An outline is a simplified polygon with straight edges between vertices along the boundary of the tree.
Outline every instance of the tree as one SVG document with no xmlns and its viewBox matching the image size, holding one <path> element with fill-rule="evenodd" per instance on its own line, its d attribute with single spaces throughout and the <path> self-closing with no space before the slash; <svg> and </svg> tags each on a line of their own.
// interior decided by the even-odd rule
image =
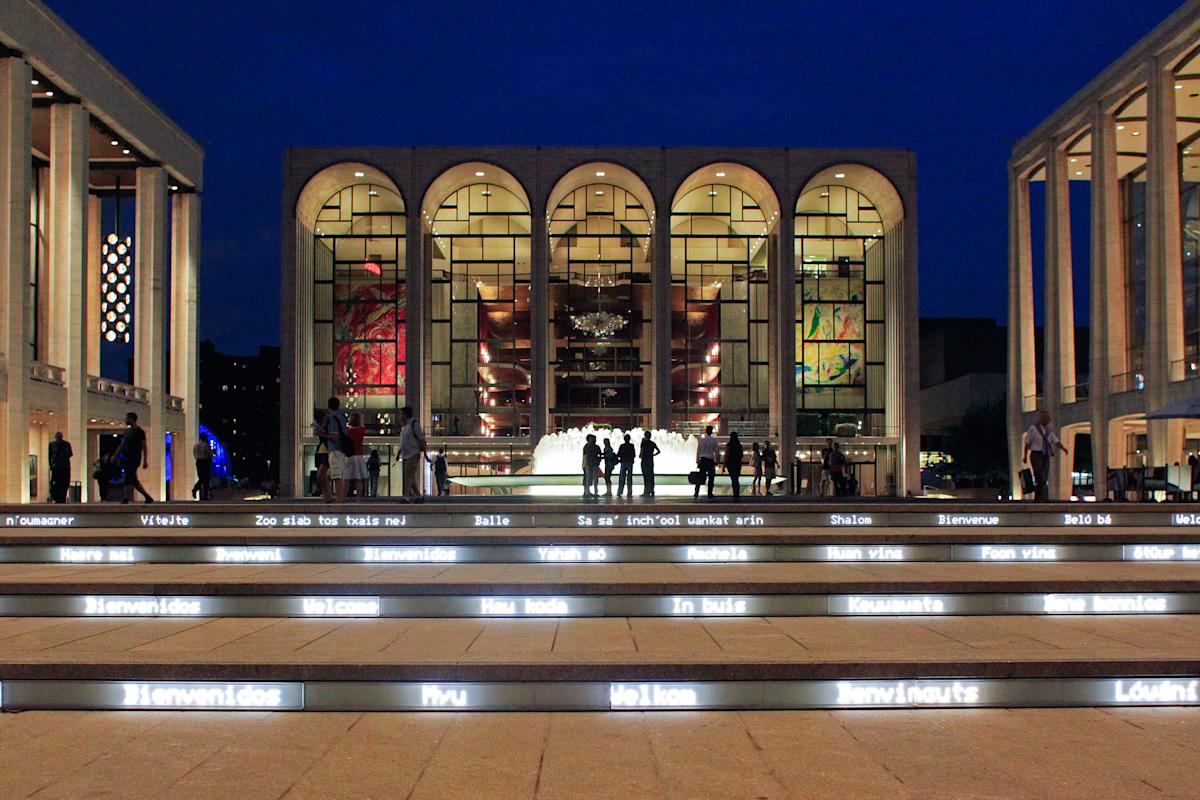
<svg viewBox="0 0 1200 800">
<path fill-rule="evenodd" d="M 953 461 L 951 470 L 959 482 L 966 480 L 978 481 L 982 486 L 1002 486 L 1008 475 L 1008 436 L 1006 420 L 1006 402 L 1003 397 L 989 403 L 974 403 L 968 407 L 961 421 L 947 433 L 947 450 Z"/>
</svg>

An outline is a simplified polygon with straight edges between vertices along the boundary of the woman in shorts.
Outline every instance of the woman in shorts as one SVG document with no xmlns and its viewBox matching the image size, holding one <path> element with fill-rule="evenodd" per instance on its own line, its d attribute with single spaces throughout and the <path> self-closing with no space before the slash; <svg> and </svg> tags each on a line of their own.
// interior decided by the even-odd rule
<svg viewBox="0 0 1200 800">
<path fill-rule="evenodd" d="M 360 414 L 356 413 L 350 415 L 346 433 L 353 443 L 353 452 L 348 454 L 346 479 L 348 482 L 347 495 L 362 498 L 369 476 L 366 456 L 364 452 L 365 428 Z"/>
</svg>

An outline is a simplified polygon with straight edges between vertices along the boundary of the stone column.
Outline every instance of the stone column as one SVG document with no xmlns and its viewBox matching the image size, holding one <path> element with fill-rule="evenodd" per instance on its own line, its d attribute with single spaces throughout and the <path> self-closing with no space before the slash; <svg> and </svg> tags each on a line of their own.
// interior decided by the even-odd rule
<svg viewBox="0 0 1200 800">
<path fill-rule="evenodd" d="M 87 219 L 86 275 L 84 289 L 86 354 L 87 354 L 87 375 L 99 376 L 101 369 L 100 351 L 101 341 L 100 289 L 102 280 L 101 259 L 102 232 L 101 198 L 89 194 L 87 206 Z"/>
<path fill-rule="evenodd" d="M 0 500 L 12 503 L 29 501 L 27 457 L 29 442 L 29 420 L 25 397 L 31 357 L 26 335 L 26 304 L 19 299 L 26 297 L 28 287 L 31 165 L 31 69 L 19 57 L 0 58 L 0 214 L 0 289 L 6 297 L 0 304 L 0 474 Z"/>
<path fill-rule="evenodd" d="M 549 419 L 548 386 L 553 368 L 549 352 L 549 262 L 546 211 L 540 200 L 535 198 L 531 211 L 530 270 L 531 282 L 530 293 L 531 379 L 530 442 L 533 447 L 546 433 Z"/>
<path fill-rule="evenodd" d="M 164 497 L 165 483 L 165 431 L 164 406 L 166 390 L 164 324 L 165 303 L 164 290 L 164 275 L 166 268 L 166 173 L 162 167 L 137 167 L 136 176 L 134 293 L 134 383 L 148 392 L 149 412 L 148 419 L 139 418 L 139 424 L 146 430 L 149 468 L 141 478 L 143 485 L 155 500 Z"/>
<path fill-rule="evenodd" d="M 1051 141 L 1046 148 L 1045 235 L 1044 370 L 1045 408 L 1057 423 L 1063 405 L 1074 401 L 1075 379 L 1074 328 L 1069 197 L 1069 183 L 1065 153 L 1058 143 Z M 1061 455 L 1052 462 L 1049 491 L 1051 499 L 1064 499 L 1070 494 L 1071 454 Z"/>
<path fill-rule="evenodd" d="M 796 410 L 797 406 L 795 333 L 796 329 L 796 283 L 794 213 L 786 208 L 782 210 L 774 236 L 777 257 L 772 270 L 774 302 L 770 303 L 769 312 L 776 321 L 773 327 L 774 361 L 770 367 L 776 379 L 775 396 L 777 433 L 779 438 L 779 469 L 781 475 L 791 476 L 796 450 Z"/>
<path fill-rule="evenodd" d="M 50 250 L 48 311 L 50 327 L 48 339 L 49 361 L 64 370 L 66 394 L 66 421 L 62 431 L 65 437 L 82 455 L 73 462 L 75 480 L 86 476 L 90 469 L 84 447 L 87 430 L 87 375 L 89 338 L 85 328 L 88 306 L 98 306 L 98 299 L 86 295 L 88 227 L 88 142 L 89 114 L 79 103 L 62 103 L 51 106 L 49 234 Z M 89 483 L 82 482 L 83 502 L 88 500 Z"/>
<path fill-rule="evenodd" d="M 192 447 L 198 439 L 199 415 L 199 398 L 197 348 L 198 333 L 197 312 L 198 305 L 200 241 L 199 237 L 200 199 L 195 193 L 175 193 L 171 199 L 172 240 L 171 275 L 172 300 L 171 331 L 171 392 L 183 400 L 183 426 L 174 433 L 173 447 L 176 454 L 174 472 L 174 497 L 187 499 L 196 480 L 195 463 L 191 456 Z"/>
<path fill-rule="evenodd" d="M 1025 430 L 1024 419 L 1024 397 L 1036 394 L 1036 366 L 1034 338 L 1032 258 L 1028 175 L 1019 175 L 1011 165 L 1009 171 L 1009 286 L 1008 363 L 1009 371 L 1008 394 L 1008 420 L 1013 496 L 1019 498 L 1021 494 L 1018 472 L 1022 467 L 1022 438 Z"/>
<path fill-rule="evenodd" d="M 672 420 L 671 396 L 672 392 L 671 255 L 671 197 L 655 196 L 656 217 L 653 222 L 653 259 L 651 268 L 653 353 L 652 357 L 653 391 L 652 395 L 653 427 L 661 429 L 670 429 Z"/>
<path fill-rule="evenodd" d="M 420 206 L 415 206 L 406 216 L 406 250 L 405 265 L 406 303 L 406 369 L 405 392 L 406 404 L 413 407 L 416 417 L 428 432 L 431 428 L 430 403 L 422 393 L 426 371 L 426 344 L 430 331 L 427 296 L 429 283 L 426 261 L 426 251 L 429 246 Z M 301 418 L 298 423 L 298 431 L 302 436 L 307 430 L 308 418 Z M 313 291 L 310 287 L 302 287 L 297 291 Z M 306 487 L 305 478 L 298 488 Z"/>
<path fill-rule="evenodd" d="M 1110 448 L 1109 396 L 1112 390 L 1112 376 L 1126 372 L 1126 332 L 1124 263 L 1121 240 L 1121 214 L 1114 115 L 1099 103 L 1092 115 L 1091 228 L 1091 293 L 1090 410 L 1094 471 L 1097 498 L 1107 495 L 1107 469 L 1115 463 Z"/>
<path fill-rule="evenodd" d="M 1145 392 L 1145 410 L 1152 411 L 1166 404 L 1173 365 L 1183 360 L 1182 255 L 1174 74 L 1169 65 L 1155 57 L 1147 66 L 1148 119 L 1147 124 L 1147 181 L 1146 194 L 1147 262 Z M 1182 450 L 1182 423 L 1173 421 L 1150 421 L 1147 427 L 1151 466 L 1164 466 L 1180 459 Z"/>
</svg>

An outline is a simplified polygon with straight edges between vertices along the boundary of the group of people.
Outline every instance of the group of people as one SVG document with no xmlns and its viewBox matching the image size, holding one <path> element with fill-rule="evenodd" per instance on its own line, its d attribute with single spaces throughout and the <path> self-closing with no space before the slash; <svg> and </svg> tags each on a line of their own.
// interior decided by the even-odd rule
<svg viewBox="0 0 1200 800">
<path fill-rule="evenodd" d="M 326 503 L 343 502 L 349 497 L 378 497 L 382 459 L 377 448 L 366 454 L 364 446 L 366 431 L 361 414 L 353 413 L 348 417 L 341 411 L 339 398 L 331 397 L 326 408 L 315 413 L 312 430 L 318 441 L 316 454 L 317 486 Z M 400 445 L 396 460 L 402 467 L 402 497 L 411 502 L 419 502 L 423 496 L 421 481 L 424 463 L 432 464 L 437 495 L 448 495 L 450 491 L 445 447 L 440 448 L 436 454 L 429 456 L 425 435 L 410 406 L 405 406 L 401 411 Z"/>
<path fill-rule="evenodd" d="M 606 485 L 604 496 L 613 496 L 613 472 L 618 471 L 617 497 L 632 498 L 634 462 L 639 461 L 643 484 L 642 497 L 654 497 L 656 485 L 655 458 L 661 451 L 648 430 L 635 448 L 630 434 L 625 434 L 623 442 L 615 451 L 609 438 L 604 438 L 602 447 L 594 434 L 588 434 L 582 452 L 583 498 L 600 498 L 599 483 L 602 478 Z M 745 462 L 744 450 L 737 433 L 731 433 L 722 459 L 712 426 L 708 426 L 697 447 L 697 469 L 688 477 L 695 486 L 694 496 L 698 497 L 701 487 L 706 484 L 709 497 L 713 497 L 717 464 L 722 464 L 730 478 L 734 499 L 741 497 L 740 475 Z M 777 473 L 778 459 L 776 452 L 769 441 L 761 444 L 754 442 L 751 457 L 754 475 L 751 487 L 751 494 L 769 494 Z"/>
<path fill-rule="evenodd" d="M 821 478 L 820 495 L 824 497 L 832 495 L 838 497 L 855 495 L 859 492 L 857 480 L 849 470 L 849 461 L 846 453 L 841 448 L 840 443 L 828 438 L 820 453 L 821 457 Z"/>
</svg>

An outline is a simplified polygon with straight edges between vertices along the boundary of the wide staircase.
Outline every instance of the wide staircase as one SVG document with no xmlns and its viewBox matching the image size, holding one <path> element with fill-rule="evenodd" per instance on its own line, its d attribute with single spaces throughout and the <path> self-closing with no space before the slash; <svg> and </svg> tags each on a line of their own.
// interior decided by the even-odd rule
<svg viewBox="0 0 1200 800">
<path fill-rule="evenodd" d="M 845 505 L 640 503 L 535 504 L 497 501 L 409 506 L 239 505 L 0 508 L 0 705 L 6 710 L 179 710 L 340 712 L 463 711 L 576 712 L 876 710 L 871 714 L 973 708 L 1107 708 L 1200 706 L 1200 510 L 1160 505 L 938 505 L 922 502 Z M 777 796 L 718 790 L 709 780 L 704 790 L 665 796 Z M 724 717 L 684 714 L 670 724 L 695 727 Z M 623 796 L 657 796 L 637 783 Z M 521 739 L 516 724 L 503 740 Z"/>
</svg>

